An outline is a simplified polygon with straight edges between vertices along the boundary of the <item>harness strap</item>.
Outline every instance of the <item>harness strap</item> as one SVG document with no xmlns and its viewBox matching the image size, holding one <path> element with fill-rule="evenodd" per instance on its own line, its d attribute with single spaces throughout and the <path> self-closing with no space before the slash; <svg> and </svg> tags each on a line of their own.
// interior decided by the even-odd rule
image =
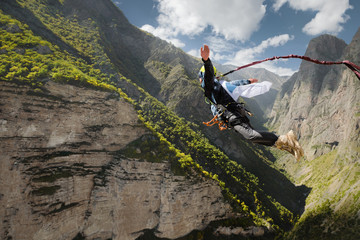
<svg viewBox="0 0 360 240">
<path fill-rule="evenodd" d="M 242 102 L 238 103 L 240 102 L 236 102 L 236 104 L 241 105 L 241 109 L 242 107 L 247 115 L 248 113 L 248 116 L 253 117 L 254 115 L 251 111 L 245 108 L 245 104 Z M 234 104 L 232 103 L 230 103 L 224 106 L 220 105 L 221 106 L 225 108 L 226 110 L 230 104 Z"/>
</svg>

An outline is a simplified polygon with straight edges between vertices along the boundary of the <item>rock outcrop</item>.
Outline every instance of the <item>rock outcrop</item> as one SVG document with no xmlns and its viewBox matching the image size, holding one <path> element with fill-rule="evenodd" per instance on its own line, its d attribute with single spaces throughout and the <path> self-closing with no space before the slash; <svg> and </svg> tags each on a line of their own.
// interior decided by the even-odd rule
<svg viewBox="0 0 360 240">
<path fill-rule="evenodd" d="M 278 128 L 280 133 L 283 133 L 293 129 L 299 134 L 301 141 L 305 146 L 306 155 L 311 159 L 321 155 L 330 151 L 341 142 L 347 143 L 354 138 L 350 136 L 356 129 L 356 114 L 358 110 L 359 94 L 359 82 L 352 72 L 345 67 L 337 65 L 333 66 L 316 65 L 314 63 L 303 61 L 298 72 L 289 81 L 283 85 L 283 89 L 279 94 L 272 113 L 271 125 Z M 315 59 L 333 61 L 344 60 L 344 53 L 351 50 L 351 45 L 347 46 L 344 41 L 329 35 L 323 35 L 312 40 L 310 43 L 305 55 Z M 350 58 L 349 60 L 355 63 L 360 60 Z"/>
<path fill-rule="evenodd" d="M 0 147 L 1 151 L 0 168 L 0 239 L 72 239 L 77 236 L 83 239 L 136 239 L 146 230 L 154 230 L 156 236 L 174 239 L 185 235 L 196 229 L 203 229 L 212 221 L 226 218 L 231 211 L 230 206 L 224 203 L 220 187 L 213 181 L 176 175 L 172 173 L 169 163 L 160 160 L 156 163 L 127 157 L 118 152 L 135 140 L 150 133 L 138 119 L 137 113 L 131 105 L 114 93 L 104 92 L 67 85 L 63 85 L 48 81 L 41 90 L 22 85 L 0 81 Z"/>
<path fill-rule="evenodd" d="M 273 127 L 279 129 L 279 132 L 286 132 L 291 129 L 296 130 L 300 137 L 300 142 L 303 146 L 306 157 L 296 164 L 284 156 L 278 159 L 275 164 L 286 171 L 294 180 L 298 184 L 306 185 L 311 191 L 307 197 L 305 211 L 298 223 L 287 238 L 294 239 L 304 235 L 308 238 L 331 239 L 358 239 L 360 235 L 359 228 L 359 219 L 360 203 L 359 194 L 360 190 L 359 175 L 360 120 L 359 116 L 360 108 L 360 83 L 355 74 L 344 66 L 324 66 L 303 62 L 298 73 L 292 76 L 290 80 L 284 85 L 274 105 L 272 123 Z M 347 60 L 359 65 L 360 61 L 359 52 L 360 29 L 349 45 L 333 36 L 326 35 L 315 38 L 310 42 L 306 55 L 313 58 L 332 61 Z"/>
</svg>

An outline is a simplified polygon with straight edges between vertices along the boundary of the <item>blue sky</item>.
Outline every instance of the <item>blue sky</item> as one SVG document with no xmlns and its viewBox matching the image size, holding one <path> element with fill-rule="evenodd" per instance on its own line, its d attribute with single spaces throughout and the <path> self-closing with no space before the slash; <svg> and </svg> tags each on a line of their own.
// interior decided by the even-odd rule
<svg viewBox="0 0 360 240">
<path fill-rule="evenodd" d="M 204 44 L 208 44 L 211 50 L 211 59 L 216 62 L 239 66 L 269 57 L 293 54 L 304 55 L 308 44 L 311 39 L 322 34 L 330 34 L 342 39 L 349 44 L 360 26 L 360 0 L 225 0 L 221 1 L 213 0 L 113 0 L 132 24 L 161 38 L 168 41 L 192 55 L 199 57 L 199 49 Z M 265 68 L 280 75 L 290 75 L 297 71 L 301 60 L 293 59 L 285 60 L 280 60 L 263 63 L 256 66 Z"/>
</svg>

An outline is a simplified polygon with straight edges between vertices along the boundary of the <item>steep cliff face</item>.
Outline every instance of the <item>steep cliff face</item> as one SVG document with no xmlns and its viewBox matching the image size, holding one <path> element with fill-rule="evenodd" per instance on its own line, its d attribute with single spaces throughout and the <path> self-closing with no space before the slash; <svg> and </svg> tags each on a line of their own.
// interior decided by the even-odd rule
<svg viewBox="0 0 360 240">
<path fill-rule="evenodd" d="M 176 238 L 198 229 L 202 229 L 211 221 L 225 218 L 228 206 L 219 201 L 220 190 L 242 215 L 232 225 L 232 220 L 223 224 L 229 226 L 215 234 L 219 240 L 222 233 L 230 235 L 273 237 L 273 229 L 289 229 L 294 221 L 293 214 L 272 199 L 274 198 L 296 214 L 302 211 L 305 199 L 302 188 L 297 187 L 263 160 L 264 151 L 242 140 L 239 135 L 231 132 L 221 133 L 215 127 L 204 130 L 211 141 L 201 133 L 202 128 L 197 124 L 211 117 L 209 107 L 205 102 L 198 80 L 194 78 L 201 62 L 161 40 L 143 32 L 128 23 L 122 14 L 109 0 L 93 1 L 82 1 L 3 0 L 0 6 L 2 49 L 0 78 L 4 81 L 3 102 L 9 102 L 9 106 L 3 103 L 4 110 L 1 125 L 5 135 L 1 148 L 17 147 L 13 152 L 4 154 L 6 167 L 4 176 L 13 175 L 11 165 L 19 167 L 16 183 L 22 186 L 15 197 L 9 196 L 11 185 L 1 191 L 2 204 L 11 203 L 1 214 L 6 217 L 1 228 L 6 236 L 13 236 L 27 232 L 18 226 L 18 219 L 29 216 L 26 225 L 34 227 L 29 232 L 37 238 L 45 238 L 51 234 L 61 239 L 63 231 L 81 238 L 109 236 L 111 228 L 115 238 L 121 237 L 133 239 L 145 232 L 156 237 Z M 134 105 L 146 126 L 150 126 L 162 143 L 168 141 L 167 149 L 154 149 L 159 142 L 145 149 L 133 149 L 131 154 L 126 155 L 128 144 L 135 140 L 140 144 L 148 142 L 146 129 L 131 117 L 135 122 L 128 122 L 127 116 L 136 113 L 122 108 L 125 102 L 117 97 L 117 92 Z M 122 185 L 129 183 L 130 176 L 119 174 L 125 171 L 124 162 L 136 165 L 136 171 L 131 172 L 132 177 L 136 175 L 149 187 L 148 180 L 154 183 L 160 182 L 163 188 L 154 187 L 146 198 L 151 213 L 141 211 L 141 202 L 145 197 L 124 197 L 122 193 L 135 194 L 129 190 L 140 188 L 138 181 L 123 190 Z M 191 168 L 197 182 L 195 186 L 192 178 L 162 176 L 159 170 L 149 175 L 143 174 L 143 168 L 157 165 L 142 164 L 145 160 L 159 164 L 174 157 L 182 169 Z M 158 210 L 158 193 L 173 197 L 172 188 L 184 196 L 184 201 L 194 201 L 184 204 L 180 201 L 167 204 L 162 202 Z M 116 215 L 112 207 L 98 203 L 101 194 L 106 194 L 109 204 L 126 212 L 130 209 L 126 215 Z M 9 87 L 7 81 L 19 82 L 33 86 L 34 90 L 24 86 L 17 91 L 15 86 Z M 73 86 L 105 89 L 116 92 L 112 94 L 78 88 Z M 221 187 L 209 188 L 207 179 L 214 179 Z M 173 164 L 164 162 L 165 166 L 159 166 L 167 175 Z M 75 180 L 90 185 L 80 189 L 72 185 Z M 103 216 L 120 216 L 104 224 Z M 81 197 L 71 197 L 74 191 L 83 191 Z M 123 221 L 130 218 L 130 211 L 136 214 L 135 220 Z M 243 166 L 260 177 L 260 182 L 255 176 L 244 170 Z M 197 197 L 196 192 L 198 187 L 206 190 Z M 146 216 L 150 223 L 137 219 L 142 215 Z M 52 82 L 48 79 L 65 84 L 63 88 Z M 25 207 L 17 210 L 14 201 Z M 216 143 L 226 154 L 213 146 L 212 142 Z M 167 107 L 188 120 L 181 119 Z M 205 202 L 211 192 L 210 205 Z M 46 51 L 38 51 L 39 47 L 47 47 Z M 54 223 L 54 215 L 62 223 Z M 102 232 L 95 226 L 100 226 L 107 231 Z M 24 130 L 17 125 L 29 125 Z M 191 216 L 183 216 L 191 209 Z M 166 107 L 153 96 L 166 103 Z M 144 88 L 134 86 L 133 81 Z M 184 182 L 177 186 L 180 178 Z M 174 150 L 169 154 L 170 145 Z M 254 227 L 255 222 L 262 227 Z M 15 102 L 7 99 L 19 99 Z M 105 184 L 113 182 L 111 186 Z"/>
<path fill-rule="evenodd" d="M 343 66 L 321 66 L 303 61 L 299 71 L 284 85 L 275 102 L 270 125 L 282 132 L 292 129 L 296 130 L 300 137 L 300 142 L 304 147 L 306 158 L 297 164 L 284 157 L 277 160 L 276 164 L 288 172 L 297 184 L 303 184 L 312 189 L 306 201 L 305 212 L 289 238 L 305 236 L 323 239 L 357 239 L 360 235 L 359 229 L 360 221 L 359 217 L 360 209 L 359 194 L 360 190 L 359 181 L 359 174 L 360 120 L 359 116 L 360 108 L 360 82 L 352 72 Z M 309 45 L 306 55 L 313 58 L 327 60 L 348 60 L 360 65 L 359 51 L 360 29 L 348 46 L 341 40 L 329 35 L 321 36 L 312 40 Z"/>
<path fill-rule="evenodd" d="M 296 130 L 304 144 L 307 155 L 310 159 L 330 151 L 334 145 L 337 145 L 342 142 L 345 143 L 352 139 L 350 133 L 356 131 L 356 121 L 355 116 L 358 109 L 357 103 L 359 102 L 358 94 L 359 88 L 359 83 L 353 75 L 351 71 L 342 66 L 322 66 L 309 62 L 303 61 L 298 72 L 284 86 L 278 97 L 277 101 L 273 110 L 271 124 L 279 129 L 280 132 L 285 132 L 291 129 Z M 317 59 L 325 59 L 331 61 L 341 60 L 347 45 L 341 40 L 329 35 L 324 35 L 312 40 L 310 43 L 305 55 Z M 352 52 L 351 45 L 346 50 Z M 349 59 L 356 63 L 357 59 Z"/>
<path fill-rule="evenodd" d="M 129 24 L 123 13 L 107 0 L 99 1 L 95 0 L 87 1 L 78 0 L 70 1 L 63 1 L 64 15 L 71 19 L 76 15 L 76 19 L 81 23 L 89 18 L 93 19 L 99 30 L 103 49 L 118 72 L 130 79 L 166 105 L 178 115 L 198 125 L 197 130 L 204 132 L 207 137 L 233 159 L 240 163 L 249 171 L 259 177 L 260 181 L 264 184 L 266 193 L 274 197 L 282 204 L 294 211 L 298 211 L 303 206 L 296 206 L 299 198 L 304 193 L 293 185 L 280 173 L 273 171 L 256 152 L 257 150 L 254 145 L 248 145 L 244 143 L 244 139 L 236 133 L 231 131 L 220 132 L 214 127 L 206 127 L 200 123 L 210 120 L 213 116 L 210 111 L 209 106 L 204 100 L 203 92 L 196 77 L 199 69 L 202 64 L 201 60 L 190 56 L 181 50 L 166 42 Z M 256 103 L 249 100 L 250 108 L 257 116 L 251 121 L 258 127 L 265 121 L 262 117 L 261 107 L 255 107 Z M 123 82 L 114 80 L 120 87 L 124 88 L 126 93 L 132 97 L 137 98 L 128 90 L 129 88 Z M 281 192 L 290 191 L 295 193 L 284 196 Z M 283 190 L 275 191 L 280 185 Z M 268 102 L 273 102 L 272 97 Z M 264 109 L 270 106 L 265 106 Z"/>
<path fill-rule="evenodd" d="M 151 135 L 140 121 L 132 105 L 126 102 L 116 94 L 59 84 L 49 81 L 44 86 L 41 91 L 22 85 L 1 81 L 0 86 L 1 109 L 0 116 L 0 149 L 2 149 L 0 164 L 0 235 L 2 239 L 72 239 L 76 237 L 91 239 L 136 239 L 146 230 L 153 229 L 158 237 L 175 238 L 188 234 L 195 229 L 203 229 L 212 221 L 227 218 L 231 212 L 229 205 L 225 204 L 219 187 L 214 181 L 182 176 L 177 176 L 172 173 L 170 163 L 159 159 L 155 162 L 148 162 L 143 159 L 127 157 L 122 151 L 127 145 L 137 139 Z"/>
</svg>

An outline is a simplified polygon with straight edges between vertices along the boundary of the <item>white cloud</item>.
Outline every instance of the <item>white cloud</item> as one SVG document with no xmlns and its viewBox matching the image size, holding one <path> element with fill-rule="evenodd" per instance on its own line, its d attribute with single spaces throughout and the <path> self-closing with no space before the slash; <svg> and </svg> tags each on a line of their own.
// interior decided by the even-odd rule
<svg viewBox="0 0 360 240">
<path fill-rule="evenodd" d="M 210 36 L 206 38 L 206 44 L 207 44 L 212 47 L 211 48 L 211 53 L 210 57 L 215 61 L 223 61 L 233 57 L 234 56 L 233 52 L 237 47 L 234 43 L 233 41 L 228 41 L 223 37 L 214 36 Z"/>
<path fill-rule="evenodd" d="M 328 33 L 336 35 L 343 30 L 342 24 L 346 23 L 349 18 L 349 16 L 345 14 L 346 10 L 354 8 L 349 4 L 349 0 L 289 0 L 275 0 L 273 7 L 275 11 L 278 11 L 285 3 L 289 3 L 290 7 L 296 10 L 303 11 L 313 11 L 317 12 L 314 18 L 303 27 L 303 32 L 309 35 L 316 35 L 326 33 Z"/>
<path fill-rule="evenodd" d="M 144 25 L 140 28 L 143 30 L 148 32 L 153 33 L 155 32 L 155 28 L 152 26 L 148 24 Z"/>
<path fill-rule="evenodd" d="M 185 47 L 185 43 L 180 40 L 176 38 L 168 38 L 170 39 L 165 39 L 170 42 L 175 46 L 179 48 Z"/>
<path fill-rule="evenodd" d="M 267 48 L 272 47 L 276 47 L 281 46 L 294 39 L 294 37 L 287 34 L 282 34 L 262 41 L 259 45 L 252 48 L 241 49 L 236 53 L 234 58 L 225 63 L 230 64 L 238 66 L 244 65 L 259 60 L 259 56 L 264 53 Z M 267 69 L 280 75 L 291 75 L 294 71 L 287 68 L 283 68 L 276 66 L 277 61 L 278 62 L 282 60 L 278 60 L 274 62 L 266 62 L 261 64 L 261 67 Z"/>
<path fill-rule="evenodd" d="M 267 70 L 276 74 L 280 76 L 289 76 L 293 75 L 296 71 L 289 68 L 286 68 L 277 66 L 277 63 L 283 61 L 281 60 L 277 60 L 274 62 L 265 62 L 258 66 L 253 66 L 255 67 L 259 67 L 267 69 Z"/>
<path fill-rule="evenodd" d="M 182 41 L 178 39 L 173 37 L 167 33 L 166 29 L 162 28 L 155 28 L 152 26 L 148 24 L 141 26 L 141 29 L 150 33 L 151 33 L 156 36 L 171 43 L 175 46 L 179 48 L 181 48 L 185 46 L 185 45 Z"/>
<path fill-rule="evenodd" d="M 289 41 L 294 39 L 294 37 L 287 34 L 282 34 L 284 35 L 280 35 L 270 38 L 269 38 L 263 41 L 257 46 L 250 48 L 243 49 L 237 52 L 234 58 L 228 63 L 234 64 L 235 62 L 238 66 L 240 63 L 240 65 L 248 63 L 254 61 L 258 55 L 259 56 L 262 53 L 269 47 L 277 47 L 285 44 Z"/>
<path fill-rule="evenodd" d="M 232 41 L 228 41 L 222 37 L 210 36 L 206 38 L 206 40 L 208 45 L 211 46 L 211 50 L 214 52 L 226 52 L 233 51 L 234 48 L 236 48 L 236 46 Z"/>
<path fill-rule="evenodd" d="M 193 49 L 187 52 L 188 54 L 193 56 L 199 58 L 200 54 L 200 53 L 199 49 Z"/>
<path fill-rule="evenodd" d="M 274 10 L 277 11 L 289 0 L 275 0 L 275 3 L 273 5 Z"/>
<path fill-rule="evenodd" d="M 233 57 L 233 54 L 225 54 L 227 53 L 232 52 L 234 48 L 234 45 L 223 39 L 215 37 L 210 37 L 206 40 L 210 41 L 205 44 L 209 45 L 211 49 L 210 54 L 210 58 L 214 61 L 220 62 L 228 59 Z M 200 58 L 200 46 L 199 49 L 193 49 L 187 52 L 189 54 L 195 57 Z"/>
<path fill-rule="evenodd" d="M 236 40 L 245 41 L 249 39 L 253 32 L 258 30 L 260 22 L 264 16 L 266 11 L 266 6 L 263 4 L 264 0 L 229 0 L 225 2 L 216 0 L 158 0 L 158 9 L 160 14 L 157 19 L 159 25 L 156 27 L 145 25 L 141 28 L 150 32 L 156 36 L 166 39 L 174 39 L 180 35 L 194 36 L 202 33 L 209 27 L 217 35 L 223 36 L 227 40 Z"/>
</svg>

